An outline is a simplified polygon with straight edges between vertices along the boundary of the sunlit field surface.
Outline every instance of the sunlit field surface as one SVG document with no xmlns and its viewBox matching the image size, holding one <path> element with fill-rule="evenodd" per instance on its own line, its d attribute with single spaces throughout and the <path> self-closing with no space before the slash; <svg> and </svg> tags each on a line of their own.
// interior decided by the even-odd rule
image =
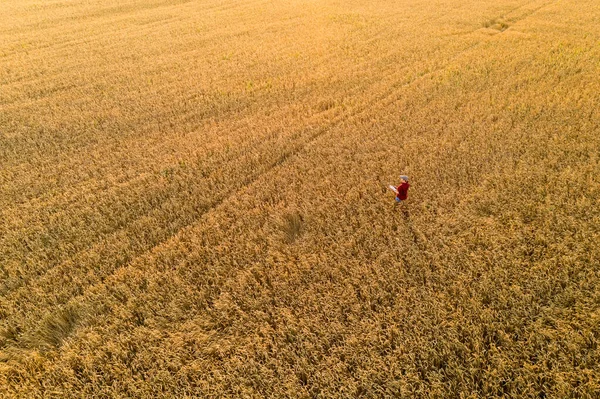
<svg viewBox="0 0 600 399">
<path fill-rule="evenodd" d="M 492 398 L 598 398 L 600 387 L 600 2 L 593 0 L 4 0 L 0 1 L 0 397 L 13 398 L 224 398 Z M 397 206 L 388 184 L 398 184 L 400 174 L 410 175 L 409 201 Z"/>
</svg>

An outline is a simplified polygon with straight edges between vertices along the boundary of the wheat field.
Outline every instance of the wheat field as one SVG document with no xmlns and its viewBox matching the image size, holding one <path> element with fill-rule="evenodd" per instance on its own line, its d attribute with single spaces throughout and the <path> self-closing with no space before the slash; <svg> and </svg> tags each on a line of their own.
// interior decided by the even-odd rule
<svg viewBox="0 0 600 399">
<path fill-rule="evenodd" d="M 0 2 L 0 398 L 600 398 L 600 3 L 593 0 L 5 0 Z M 410 175 L 409 201 L 397 206 L 387 184 L 397 184 L 400 173 Z"/>
</svg>

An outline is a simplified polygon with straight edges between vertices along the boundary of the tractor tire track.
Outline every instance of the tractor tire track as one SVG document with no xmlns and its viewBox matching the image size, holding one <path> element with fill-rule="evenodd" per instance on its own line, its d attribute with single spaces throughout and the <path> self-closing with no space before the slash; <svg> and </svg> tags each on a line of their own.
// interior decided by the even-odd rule
<svg viewBox="0 0 600 399">
<path fill-rule="evenodd" d="M 354 120 L 369 112 L 373 105 L 383 101 L 389 102 L 389 99 L 400 95 L 399 91 L 422 79 L 444 70 L 451 62 L 480 43 L 476 43 L 465 48 L 447 59 L 443 65 L 417 77 L 399 87 L 388 89 L 374 96 L 362 105 L 357 107 L 348 115 L 343 114 L 334 119 L 329 125 L 320 127 L 303 142 L 296 145 L 282 154 L 261 173 L 245 180 L 237 191 L 244 191 L 260 180 L 288 162 L 333 129 L 346 121 Z M 96 302 L 88 297 L 92 293 L 103 292 L 101 298 L 111 294 L 107 290 L 110 285 L 109 281 L 124 276 L 130 271 L 138 274 L 146 268 L 152 266 L 150 261 L 154 255 L 160 252 L 159 248 L 167 246 L 192 230 L 196 226 L 201 228 L 203 218 L 212 213 L 235 195 L 228 195 L 216 201 L 197 219 L 177 231 L 148 250 L 140 254 L 123 266 L 117 268 L 111 272 L 110 276 L 106 277 L 103 282 L 87 286 L 81 294 L 70 298 L 64 305 L 67 306 L 85 303 L 90 304 Z M 231 272 L 224 272 L 224 276 L 231 276 Z M 241 271 L 234 271 L 234 276 Z M 229 268 L 233 270 L 233 265 Z"/>
<path fill-rule="evenodd" d="M 154 206 L 147 212 L 136 219 L 135 219 L 121 227 L 109 235 L 109 240 L 113 235 L 118 235 L 120 231 L 126 230 L 131 223 L 135 223 L 136 221 L 145 217 L 154 212 L 154 210 L 161 207 L 166 202 L 170 200 L 168 197 Z M 78 258 L 80 254 L 91 248 L 97 248 L 98 246 L 103 247 L 102 243 L 91 242 L 88 246 L 84 248 L 74 255 L 69 255 L 70 259 L 65 259 L 66 263 L 71 263 L 74 259 Z M 352 93 L 346 93 L 346 96 L 351 96 L 355 93 L 360 93 L 362 89 L 361 87 L 354 87 Z M 50 265 L 51 267 L 47 269 L 43 274 L 36 277 L 36 281 L 42 279 L 47 272 L 52 270 L 54 266 Z M 238 159 L 239 161 L 240 154 L 234 153 L 229 156 L 227 160 Z M 128 181 L 121 188 L 129 190 L 132 188 Z M 138 182 L 140 185 L 152 177 L 150 177 L 139 180 Z M 19 285 L 27 285 L 27 279 L 20 281 Z M 253 138 L 253 141 L 261 142 L 263 140 L 260 140 Z M 324 113 L 321 113 L 317 118 L 322 118 Z M 270 134 L 273 136 L 277 136 L 277 132 Z M 313 122 L 309 122 L 309 124 L 318 123 L 316 120 Z M 58 265 L 63 260 L 58 260 L 60 261 L 54 265 Z M 290 136 L 295 136 L 299 133 L 295 133 Z M 5 293 L 7 292 L 7 288 L 5 288 Z M 104 238 L 100 241 L 104 242 Z M 254 148 L 254 145 L 250 146 Z M 157 198 L 162 196 L 159 195 Z"/>
</svg>

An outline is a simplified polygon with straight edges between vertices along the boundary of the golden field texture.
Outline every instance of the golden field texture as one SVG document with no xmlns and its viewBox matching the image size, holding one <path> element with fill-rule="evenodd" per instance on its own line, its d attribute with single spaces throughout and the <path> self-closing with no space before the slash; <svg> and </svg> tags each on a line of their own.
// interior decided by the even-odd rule
<svg viewBox="0 0 600 399">
<path fill-rule="evenodd" d="M 156 397 L 317 398 L 599 398 L 600 392 L 600 4 L 597 0 L 69 0 L 16 0 L 0 2 L 0 398 L 152 398 Z M 397 207 L 386 185 L 397 184 L 400 173 L 411 176 L 410 201 Z"/>
</svg>

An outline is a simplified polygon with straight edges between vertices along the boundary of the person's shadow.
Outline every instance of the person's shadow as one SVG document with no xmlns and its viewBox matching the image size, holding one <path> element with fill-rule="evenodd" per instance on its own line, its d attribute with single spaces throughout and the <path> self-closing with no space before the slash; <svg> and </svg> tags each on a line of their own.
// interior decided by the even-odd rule
<svg viewBox="0 0 600 399">
<path fill-rule="evenodd" d="M 409 219 L 410 217 L 410 213 L 407 207 L 403 207 L 401 211 L 403 215 L 406 219 Z"/>
</svg>

